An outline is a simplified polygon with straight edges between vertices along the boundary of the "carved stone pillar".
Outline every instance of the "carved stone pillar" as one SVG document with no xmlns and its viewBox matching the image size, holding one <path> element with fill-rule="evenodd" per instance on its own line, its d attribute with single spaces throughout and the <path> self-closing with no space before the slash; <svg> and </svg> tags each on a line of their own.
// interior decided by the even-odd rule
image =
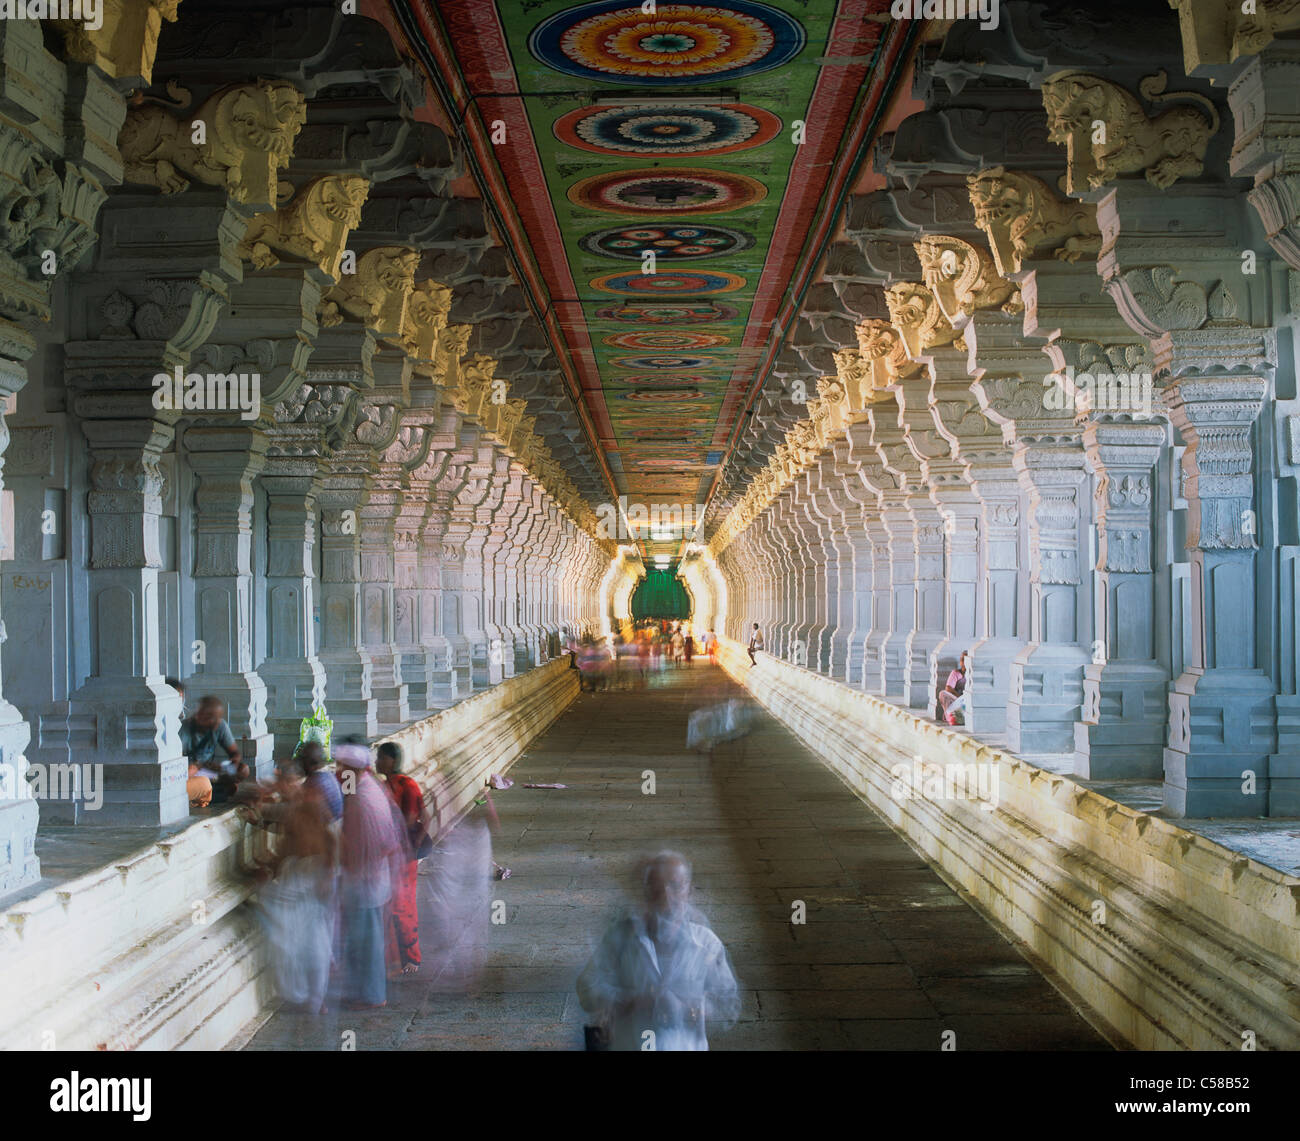
<svg viewBox="0 0 1300 1141">
<path fill-rule="evenodd" d="M 1233 0 L 1171 0 L 1171 6 L 1179 10 L 1187 75 L 1229 82 L 1228 98 L 1236 130 L 1229 165 L 1231 175 L 1253 177 L 1254 187 L 1248 196 L 1275 251 L 1292 267 L 1300 270 L 1300 144 L 1294 127 L 1300 108 L 1300 43 L 1273 37 L 1300 30 L 1300 9 L 1288 0 L 1259 0 L 1250 4 Z"/>
<path fill-rule="evenodd" d="M 318 619 L 314 556 L 319 521 L 317 501 L 321 488 L 318 459 L 313 456 L 270 455 L 260 480 L 267 498 L 266 603 L 267 609 L 267 657 L 257 669 L 267 688 L 267 724 L 279 752 L 293 748 L 299 737 L 301 720 L 325 701 L 326 673 L 317 653 Z"/>
<path fill-rule="evenodd" d="M 853 505 L 844 492 L 840 478 L 836 473 L 837 457 L 831 449 L 819 457 L 815 474 L 816 488 L 810 499 L 810 513 L 817 521 L 826 552 L 826 627 L 820 639 L 815 668 L 840 682 L 849 679 L 849 648 L 855 613 L 855 550 L 849 534 L 848 513 Z"/>
<path fill-rule="evenodd" d="M 1031 512 L 1026 485 L 1006 462 L 1017 449 L 1017 419 L 1042 423 L 1052 439 L 1054 417 L 1061 422 L 1064 440 L 1077 436 L 1067 408 L 1046 409 L 1053 365 L 1041 352 L 1043 343 L 1026 340 L 1026 321 L 1013 313 L 1001 313 L 978 303 L 978 283 L 992 283 L 993 275 L 982 259 L 958 256 L 955 262 L 969 274 L 970 300 L 957 303 L 970 317 L 959 321 L 971 351 L 969 370 L 980 406 L 1003 431 L 1007 449 L 983 448 L 971 455 L 974 486 L 985 506 L 988 636 L 972 653 L 971 726 L 978 731 L 997 732 L 1004 724 L 1002 709 L 1012 688 L 1012 663 L 1020 660 L 1026 639 L 1034 637 L 1030 595 L 1041 609 L 1042 590 L 1031 586 L 1030 536 L 1037 524 L 1037 510 Z M 967 182 L 976 221 L 988 240 L 997 277 L 1023 283 L 1031 267 L 1077 262 L 1098 250 L 1101 242 L 1093 206 L 1062 199 L 1048 184 L 1036 176 L 998 166 L 968 175 Z M 1063 295 L 1073 290 L 1072 304 L 1063 307 L 1075 327 L 1090 328 L 1099 319 L 1086 262 L 1073 280 L 1062 283 Z M 1054 705 L 1073 700 L 1073 684 L 1057 671 L 1048 680 Z M 1064 746 L 1064 724 L 1051 734 L 1050 747 Z M 1041 323 L 1048 338 L 1054 329 L 1045 307 Z M 1039 283 L 1031 278 L 1028 287 L 1038 305 Z M 1038 676 L 1030 687 L 1030 700 L 1037 700 Z M 1016 668 L 1023 703 L 1023 670 Z M 1061 569 L 1053 569 L 1047 577 L 1060 577 Z M 1048 596 L 1061 593 L 1049 584 Z M 1073 463 L 1073 446 L 1066 449 Z"/>
<path fill-rule="evenodd" d="M 1014 573 L 1020 564 L 1014 539 L 1020 491 L 999 426 L 984 415 L 969 384 L 974 352 L 981 342 L 988 350 L 990 337 L 980 335 L 990 327 L 1015 337 L 1023 305 L 1015 286 L 1002 277 L 993 258 L 975 243 L 953 235 L 927 235 L 914 245 L 929 294 L 955 332 L 964 336 L 949 346 L 938 322 L 921 306 L 925 296 L 909 286 L 916 301 L 910 309 L 922 319 L 897 328 L 917 341 L 921 330 L 939 326 L 929 337 L 936 347 L 918 357 L 931 365 L 930 413 L 936 432 L 951 445 L 949 454 L 936 447 L 926 465 L 932 496 L 941 509 L 950 563 L 947 579 L 951 606 L 948 618 L 950 640 L 935 650 L 934 690 L 964 650 L 969 651 L 966 722 L 977 732 L 1000 734 L 1005 730 L 1005 711 L 1011 687 L 1011 664 L 1023 644 L 1014 638 L 1019 592 Z M 985 500 L 980 490 L 996 493 Z M 1003 476 L 1000 490 L 994 471 Z M 894 301 L 894 309 L 909 310 Z"/>
<path fill-rule="evenodd" d="M 1094 579 L 1094 640 L 1092 661 L 1085 667 L 1083 715 L 1076 727 L 1076 774 L 1092 779 L 1158 778 L 1162 775 L 1168 674 L 1157 662 L 1155 631 L 1156 588 L 1152 556 L 1155 467 L 1166 445 L 1167 427 L 1163 420 L 1138 423 L 1120 416 L 1102 415 L 1087 421 L 1083 440 L 1096 482 L 1094 519 L 1097 527 L 1097 559 Z"/>
<path fill-rule="evenodd" d="M 430 642 L 437 636 L 437 594 L 435 589 L 436 551 L 429 552 L 429 517 L 433 507 L 432 484 L 443 475 L 448 465 L 448 453 L 430 451 L 432 436 L 422 433 L 421 448 L 415 453 L 395 525 L 394 554 L 393 637 L 402 677 L 407 687 L 410 718 L 420 719 L 441 706 L 430 699 L 431 674 L 439 668 L 439 655 Z M 410 445 L 408 429 L 404 427 L 391 449 Z"/>
<path fill-rule="evenodd" d="M 0 102 L 0 197 L 5 201 L 0 276 L 0 397 L 8 414 L 27 379 L 26 364 L 52 316 L 52 286 L 79 263 L 96 241 L 98 219 L 108 188 L 122 178 L 122 157 L 115 145 L 125 114 L 124 92 L 151 76 L 159 22 L 176 17 L 142 5 L 105 5 L 95 30 L 78 21 L 8 18 L 0 22 L 0 51 L 5 61 Z M 176 728 L 179 703 L 157 676 L 124 694 L 120 705 L 101 700 L 112 681 L 78 703 L 75 733 L 69 730 L 69 687 L 79 676 L 73 644 L 88 650 L 114 679 L 121 663 L 98 660 L 99 643 L 93 630 L 68 630 L 67 645 L 25 645 L 35 656 L 49 653 L 52 687 L 31 692 L 41 724 L 40 757 L 46 763 L 104 764 L 104 806 L 91 813 L 78 767 L 71 800 L 51 806 L 55 818 L 83 823 L 159 824 L 185 815 L 184 776 L 175 772 L 178 747 Z M 10 576 L 9 589 L 38 582 L 41 595 L 28 618 L 84 611 L 89 596 L 92 622 L 122 623 L 127 654 L 155 663 L 151 675 L 159 674 L 156 610 L 149 653 L 135 639 L 148 631 L 140 603 L 156 604 L 157 535 L 146 523 L 136 533 L 106 510 L 100 527 L 100 569 L 120 569 L 118 592 L 105 595 L 103 616 L 93 610 L 111 576 L 99 575 L 74 607 L 70 590 L 55 590 L 71 563 L 66 546 L 56 573 Z M 28 727 L 11 702 L 0 695 L 0 895 L 35 881 L 41 872 L 33 847 L 38 811 L 27 780 Z M 163 441 L 145 427 L 126 431 L 116 473 L 100 469 L 101 485 L 91 490 L 101 510 L 115 494 L 123 505 L 132 492 L 156 502 L 164 477 L 158 461 Z M 49 621 L 42 636 L 62 639 L 65 622 Z M 0 455 L 10 436 L 0 420 Z M 64 513 L 60 520 L 66 537 L 72 520 Z M 138 414 L 149 423 L 151 410 L 146 405 Z M 10 654 L 10 673 L 21 664 Z"/>
<path fill-rule="evenodd" d="M 251 639 L 253 627 L 252 515 L 254 502 L 253 481 L 264 466 L 269 442 L 264 432 L 243 426 L 204 424 L 187 429 L 183 438 L 189 464 L 199 478 L 195 498 L 195 564 L 193 570 L 195 640 L 193 687 L 222 698 L 227 707 L 229 723 L 244 758 L 255 778 L 269 777 L 273 770 L 273 739 L 266 722 L 267 689 L 261 677 L 254 671 Z"/>
<path fill-rule="evenodd" d="M 397 581 L 396 528 L 403 497 L 401 488 L 390 481 L 394 478 L 381 463 L 379 476 L 364 506 L 360 509 L 361 597 L 361 639 L 371 661 L 372 692 L 377 703 L 377 716 L 384 727 L 404 725 L 411 720 L 408 690 L 402 675 L 400 654 L 396 647 L 394 630 L 395 586 Z"/>
<path fill-rule="evenodd" d="M 477 478 L 471 482 L 460 502 L 461 510 L 453 520 L 453 532 L 462 555 L 459 595 L 462 603 L 462 631 L 470 675 L 475 691 L 493 684 L 490 675 L 490 642 L 486 627 L 491 596 L 485 575 L 484 548 L 490 535 L 493 516 L 500 504 L 504 489 L 499 473 L 495 466 L 492 448 L 480 447 Z"/>
<path fill-rule="evenodd" d="M 849 483 L 849 496 L 860 504 L 863 532 L 871 553 L 870 602 L 861 600 L 869 614 L 862 646 L 861 687 L 868 693 L 885 696 L 884 646 L 892 630 L 894 570 L 890 546 L 890 531 L 885 525 L 882 507 L 882 490 L 891 483 L 879 454 L 872 443 L 872 425 L 866 417 L 850 426 L 847 433 L 849 464 L 853 467 L 860 490 Z"/>
<path fill-rule="evenodd" d="M 179 695 L 164 683 L 159 657 L 159 521 L 163 491 L 161 456 L 175 435 L 172 426 L 149 419 L 90 419 L 106 410 L 87 392 L 76 400 L 90 452 L 90 492 L 88 498 L 91 547 L 87 587 L 90 615 L 91 667 L 87 681 L 69 698 L 68 743 L 72 757 L 93 757 L 104 766 L 104 805 L 84 822 L 107 825 L 160 825 L 186 818 L 189 808 L 186 786 L 187 768 L 179 737 L 182 704 Z M 115 408 L 125 410 L 117 394 L 109 394 Z"/>
<path fill-rule="evenodd" d="M 326 702 L 337 735 L 357 734 L 370 738 L 379 733 L 378 707 L 373 691 L 371 657 L 362 644 L 362 574 L 360 512 L 370 496 L 371 476 L 354 462 L 337 461 L 325 474 L 319 500 L 321 507 L 321 639 L 320 658 L 326 672 Z"/>
<path fill-rule="evenodd" d="M 872 631 L 873 593 L 873 564 L 872 539 L 867 530 L 866 521 L 869 514 L 874 516 L 874 495 L 870 493 L 850 458 L 851 445 L 847 437 L 834 444 L 831 477 L 843 491 L 843 512 L 844 534 L 850 553 L 852 573 L 848 582 L 850 596 L 841 612 L 841 628 L 847 628 L 843 674 L 834 675 L 856 688 L 866 688 L 863 676 L 866 642 Z"/>
<path fill-rule="evenodd" d="M 1253 177 L 1254 186 L 1247 197 L 1258 214 L 1270 245 L 1295 270 L 1300 270 L 1300 142 L 1295 129 L 1300 116 L 1300 42 L 1279 40 L 1250 61 L 1229 88 L 1229 100 L 1235 120 L 1236 134 L 1229 166 L 1232 175 Z"/>
<path fill-rule="evenodd" d="M 1087 618 L 1081 597 L 1080 551 L 1086 549 L 1086 473 L 1080 433 L 1071 414 L 1044 407 L 1042 377 L 1048 375 L 1051 363 L 1040 353 L 1035 361 L 1031 347 L 996 345 L 994 337 L 980 335 L 988 330 L 977 317 L 968 328 L 980 370 L 974 388 L 987 415 L 1005 429 L 1012 444 L 1012 462 L 1022 493 L 1018 505 L 999 508 L 1005 520 L 1017 515 L 1027 537 L 1027 621 L 1016 629 L 1029 641 L 1017 654 L 1011 666 L 1005 737 L 1011 749 L 1026 753 L 1070 752 L 1082 700 L 1082 671 L 1087 655 L 1079 644 Z M 1005 560 L 990 553 L 994 565 Z M 1010 556 L 1008 544 L 999 554 Z"/>
<path fill-rule="evenodd" d="M 476 544 L 481 571 L 482 597 L 482 631 L 488 647 L 483 685 L 495 685 L 514 674 L 514 636 L 505 626 L 507 603 L 504 558 L 504 552 L 510 540 L 515 515 L 520 511 L 521 491 L 518 477 L 510 472 L 510 461 L 497 453 L 494 457 L 493 491 L 484 505 L 480 507 L 478 520 L 484 535 Z"/>
<path fill-rule="evenodd" d="M 1175 603 L 1184 628 L 1185 661 L 1169 692 L 1169 734 L 1164 756 L 1166 809 L 1178 816 L 1250 816 L 1268 813 L 1270 765 L 1278 733 L 1272 662 L 1274 633 L 1264 590 L 1271 590 L 1271 574 L 1258 549 L 1262 538 L 1271 543 L 1276 485 L 1257 471 L 1255 423 L 1267 401 L 1277 361 L 1276 335 L 1270 327 L 1266 275 L 1240 275 L 1244 215 L 1215 188 L 1181 195 L 1187 206 L 1184 236 L 1164 243 L 1162 253 L 1179 255 L 1178 267 L 1149 264 L 1151 243 L 1167 212 L 1165 197 L 1140 184 L 1122 182 L 1102 197 L 1097 210 L 1105 244 L 1098 264 L 1107 289 L 1129 326 L 1149 340 L 1166 407 L 1185 448 L 1182 459 L 1190 595 Z"/>
<path fill-rule="evenodd" d="M 34 846 L 39 810 L 27 780 L 27 764 L 24 753 L 31 736 L 30 728 L 17 708 L 0 695 L 0 858 L 0 896 L 33 883 L 40 878 L 40 865 Z M 5 361 L 0 365 L 0 409 L 5 408 L 26 381 L 26 372 L 17 362 Z M 9 441 L 9 431 L 4 422 L 4 413 L 0 410 L 0 471 Z M 0 645 L 6 640 L 4 623 L 0 620 Z"/>
</svg>

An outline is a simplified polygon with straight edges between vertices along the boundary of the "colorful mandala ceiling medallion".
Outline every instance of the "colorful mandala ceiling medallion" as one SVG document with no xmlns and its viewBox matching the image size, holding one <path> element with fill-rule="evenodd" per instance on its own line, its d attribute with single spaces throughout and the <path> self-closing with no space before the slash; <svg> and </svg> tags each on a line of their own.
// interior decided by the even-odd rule
<svg viewBox="0 0 1300 1141">
<path fill-rule="evenodd" d="M 718 334 L 647 331 L 617 334 L 603 338 L 602 343 L 610 347 L 639 350 L 689 350 L 719 347 L 729 344 L 730 338 Z"/>
<path fill-rule="evenodd" d="M 635 81 L 650 85 L 685 85 L 755 74 L 784 65 L 801 52 L 805 42 L 804 29 L 794 18 L 774 8 L 747 0 L 732 0 L 723 7 L 659 3 L 650 15 L 639 5 L 617 0 L 582 5 L 556 14 L 537 26 L 529 38 L 529 49 L 536 58 L 558 71 L 585 79 L 607 82 Z"/>
<path fill-rule="evenodd" d="M 610 363 L 620 368 L 641 369 L 659 369 L 670 370 L 727 368 L 730 364 L 725 358 L 710 356 L 695 356 L 672 354 L 645 356 L 622 356 L 611 358 Z"/>
<path fill-rule="evenodd" d="M 580 248 L 589 253 L 622 259 L 640 261 L 646 252 L 653 251 L 657 261 L 678 261 L 719 256 L 749 249 L 754 244 L 755 236 L 739 231 L 716 226 L 669 225 L 661 226 L 621 227 L 588 234 L 578 241 Z"/>
<path fill-rule="evenodd" d="M 731 292 L 744 288 L 747 279 L 735 274 L 703 272 L 667 272 L 648 275 L 636 273 L 620 273 L 605 275 L 591 281 L 592 288 L 609 293 L 639 295 L 665 295 L 672 294 L 698 296 Z"/>
<path fill-rule="evenodd" d="M 597 310 L 596 317 L 630 323 L 654 325 L 697 324 L 734 321 L 739 315 L 738 309 L 733 306 L 702 301 L 697 303 L 655 304 L 651 303 L 641 304 L 629 303 L 611 306 Z"/>
<path fill-rule="evenodd" d="M 606 173 L 585 179 L 568 188 L 567 197 L 577 205 L 600 211 L 615 213 L 643 213 L 683 215 L 727 212 L 751 205 L 762 200 L 768 192 L 763 184 L 747 176 L 725 172 L 686 168 L 673 170 Z"/>
<path fill-rule="evenodd" d="M 598 108 L 584 107 L 563 116 L 553 125 L 556 138 L 574 147 L 598 153 L 618 155 L 630 154 L 662 156 L 719 155 L 756 147 L 772 140 L 783 128 L 780 118 L 759 108 L 737 103 L 708 107 L 684 104 L 677 106 L 630 105 Z"/>
</svg>

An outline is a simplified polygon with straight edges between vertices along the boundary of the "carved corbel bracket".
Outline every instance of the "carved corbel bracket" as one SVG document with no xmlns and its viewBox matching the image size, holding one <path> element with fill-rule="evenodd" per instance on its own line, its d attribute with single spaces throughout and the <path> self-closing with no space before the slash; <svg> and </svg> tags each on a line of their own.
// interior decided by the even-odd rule
<svg viewBox="0 0 1300 1141">
<path fill-rule="evenodd" d="M 909 359 L 916 360 L 929 350 L 954 343 L 959 336 L 946 317 L 935 296 L 924 284 L 905 282 L 890 287 L 885 292 L 886 301 L 890 314 L 890 323 L 897 332 Z"/>
<path fill-rule="evenodd" d="M 1024 260 L 1051 252 L 1058 260 L 1074 262 L 1085 256 L 1096 256 L 1102 244 L 1095 205 L 1059 198 L 1047 183 L 1035 176 L 997 166 L 969 175 L 967 181 L 977 223 L 988 239 L 997 271 L 1005 278 L 1021 271 Z"/>
<path fill-rule="evenodd" d="M 1178 12 L 1183 42 L 1185 71 L 1191 76 L 1200 67 L 1234 63 L 1243 56 L 1259 53 L 1278 35 L 1300 29 L 1300 4 L 1295 0 L 1256 0 L 1248 6 L 1240 0 L 1169 0 L 1170 7 Z"/>
<path fill-rule="evenodd" d="M 306 119 L 306 99 L 301 91 L 288 81 L 263 78 L 251 83 L 226 86 L 211 95 L 191 118 L 184 119 L 155 104 L 142 103 L 129 111 L 118 140 L 128 183 L 158 187 L 165 195 L 183 191 L 195 180 L 224 189 L 232 202 L 268 211 L 280 198 L 279 174 L 288 167 L 295 140 Z M 181 98 L 180 107 L 188 105 L 189 93 L 173 84 L 169 89 Z"/>
<path fill-rule="evenodd" d="M 298 192 L 290 203 L 276 210 L 255 216 L 249 223 L 239 247 L 239 255 L 261 269 L 269 269 L 279 264 L 278 252 L 316 265 L 333 280 L 339 280 L 341 263 L 349 234 L 358 225 L 370 185 L 368 179 L 355 175 L 328 174 L 313 179 Z"/>
<path fill-rule="evenodd" d="M 402 339 L 403 346 L 412 360 L 437 364 L 442 336 L 445 329 L 452 302 L 452 289 L 430 279 L 416 283 L 410 296 Z"/>
<path fill-rule="evenodd" d="M 1201 175 L 1208 141 L 1220 129 L 1219 109 L 1206 96 L 1190 91 L 1165 94 L 1167 75 L 1163 70 L 1139 82 L 1140 93 L 1152 106 L 1181 98 L 1197 106 L 1178 105 L 1149 118 L 1137 97 L 1116 83 L 1081 71 L 1061 71 L 1046 79 L 1041 89 L 1048 120 L 1050 140 L 1067 146 L 1067 192 L 1081 195 L 1126 174 L 1142 172 L 1152 185 L 1165 190 L 1180 178 Z"/>
<path fill-rule="evenodd" d="M 997 309 L 1010 314 L 1024 310 L 1016 285 L 1001 278 L 990 253 L 960 238 L 942 235 L 929 235 L 915 243 L 926 286 L 933 295 L 943 314 L 951 324 L 962 322 L 978 309 Z"/>
<path fill-rule="evenodd" d="M 387 246 L 371 249 L 358 258 L 356 274 L 347 275 L 323 297 L 319 322 L 326 327 L 338 326 L 346 317 L 360 322 L 381 338 L 399 338 L 405 323 L 409 299 L 414 288 L 414 276 L 419 260 L 418 252 L 405 247 Z"/>
</svg>

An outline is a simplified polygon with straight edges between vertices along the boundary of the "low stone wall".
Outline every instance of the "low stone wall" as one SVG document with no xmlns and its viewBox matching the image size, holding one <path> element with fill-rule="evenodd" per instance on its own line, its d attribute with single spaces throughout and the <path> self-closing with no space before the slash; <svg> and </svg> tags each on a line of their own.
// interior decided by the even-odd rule
<svg viewBox="0 0 1300 1141">
<path fill-rule="evenodd" d="M 444 832 L 469 810 L 492 773 L 504 771 L 575 699 L 579 691 L 579 673 L 570 668 L 568 655 L 497 685 L 384 739 L 400 743 L 405 755 L 404 771 L 419 783 L 440 831 Z"/>
<path fill-rule="evenodd" d="M 220 1049 L 272 998 L 260 927 L 248 901 L 252 888 L 241 871 L 266 841 L 266 832 L 247 827 L 231 812 L 196 823 L 121 860 L 0 911 L 0 1049 Z M 444 829 L 465 812 L 491 772 L 505 770 L 578 694 L 577 675 L 563 658 L 507 681 L 394 735 L 407 749 L 409 773 L 436 794 Z"/>
<path fill-rule="evenodd" d="M 1300 881 L 1166 821 L 1115 802 L 1068 779 L 830 679 L 763 654 L 753 667 L 742 645 L 724 641 L 720 658 L 725 669 L 823 759 L 854 791 L 919 850 L 996 925 L 1028 946 L 1116 1037 L 1140 1049 L 1241 1049 L 1252 1037 L 1258 1049 L 1300 1049 Z M 916 757 L 942 765 L 981 765 L 998 802 L 993 812 L 974 799 L 905 798 L 892 770 L 902 764 L 909 775 Z M 923 767 L 931 778 L 943 770 Z"/>
</svg>

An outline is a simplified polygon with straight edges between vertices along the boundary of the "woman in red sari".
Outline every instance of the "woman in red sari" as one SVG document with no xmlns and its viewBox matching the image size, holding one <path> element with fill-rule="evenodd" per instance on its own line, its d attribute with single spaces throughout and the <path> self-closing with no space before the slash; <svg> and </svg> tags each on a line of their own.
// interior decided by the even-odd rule
<svg viewBox="0 0 1300 1141">
<path fill-rule="evenodd" d="M 421 961 L 419 942 L 417 897 L 417 878 L 418 860 L 414 856 L 421 846 L 424 814 L 423 795 L 418 784 L 401 772 L 402 748 L 394 742 L 383 742 L 377 748 L 377 767 L 401 814 L 409 842 L 406 852 L 410 857 L 404 864 L 396 885 L 391 906 L 391 920 L 387 936 L 387 956 L 391 968 L 403 974 L 413 974 L 418 971 Z"/>
</svg>

